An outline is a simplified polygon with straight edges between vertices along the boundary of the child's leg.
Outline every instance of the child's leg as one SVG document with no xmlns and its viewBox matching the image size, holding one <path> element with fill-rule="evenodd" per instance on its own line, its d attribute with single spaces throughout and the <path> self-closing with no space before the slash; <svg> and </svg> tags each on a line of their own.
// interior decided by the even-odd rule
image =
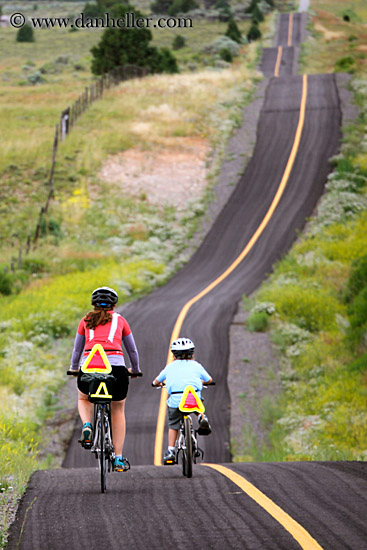
<svg viewBox="0 0 367 550">
<path fill-rule="evenodd" d="M 168 433 L 168 446 L 171 447 L 175 447 L 175 445 L 178 433 L 178 429 L 175 429 L 169 428 Z"/>
</svg>

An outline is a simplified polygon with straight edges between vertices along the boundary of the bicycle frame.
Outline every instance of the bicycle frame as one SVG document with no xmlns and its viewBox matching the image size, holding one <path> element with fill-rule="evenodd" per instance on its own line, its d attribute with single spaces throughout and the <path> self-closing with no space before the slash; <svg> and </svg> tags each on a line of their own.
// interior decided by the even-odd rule
<svg viewBox="0 0 367 550">
<path fill-rule="evenodd" d="M 198 457 L 204 458 L 204 451 L 198 446 L 197 435 L 197 430 L 193 430 L 191 414 L 184 414 L 180 424 L 179 434 L 176 443 L 175 461 L 178 463 L 178 457 L 181 453 L 183 471 L 183 475 L 189 478 L 192 477 L 192 464 L 196 462 Z"/>
</svg>

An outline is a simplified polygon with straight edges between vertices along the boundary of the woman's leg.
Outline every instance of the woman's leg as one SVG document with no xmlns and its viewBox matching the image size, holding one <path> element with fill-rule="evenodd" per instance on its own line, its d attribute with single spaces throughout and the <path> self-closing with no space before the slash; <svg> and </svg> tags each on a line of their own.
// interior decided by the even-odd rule
<svg viewBox="0 0 367 550">
<path fill-rule="evenodd" d="M 88 422 L 92 423 L 93 415 L 93 403 L 91 403 L 88 399 L 88 395 L 85 394 L 78 390 L 78 408 L 79 414 L 83 424 L 87 423 Z"/>
<path fill-rule="evenodd" d="M 121 456 L 124 443 L 126 431 L 125 410 L 125 403 L 126 399 L 119 401 L 112 401 L 111 406 L 112 437 L 114 446 L 115 454 Z"/>
</svg>

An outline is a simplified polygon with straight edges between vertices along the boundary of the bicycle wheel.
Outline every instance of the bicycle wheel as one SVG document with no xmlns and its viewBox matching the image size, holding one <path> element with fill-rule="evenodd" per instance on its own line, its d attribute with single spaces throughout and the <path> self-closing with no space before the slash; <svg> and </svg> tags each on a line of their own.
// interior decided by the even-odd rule
<svg viewBox="0 0 367 550">
<path fill-rule="evenodd" d="M 192 476 L 193 451 L 192 449 L 191 426 L 191 418 L 187 416 L 184 419 L 185 444 L 185 449 L 183 453 L 183 463 L 184 475 L 189 478 L 193 477 Z"/>
<path fill-rule="evenodd" d="M 100 457 L 99 455 L 100 463 L 101 489 L 101 491 L 103 494 L 106 490 L 107 460 L 107 455 L 105 445 L 105 414 L 103 409 L 101 410 L 100 425 Z"/>
</svg>

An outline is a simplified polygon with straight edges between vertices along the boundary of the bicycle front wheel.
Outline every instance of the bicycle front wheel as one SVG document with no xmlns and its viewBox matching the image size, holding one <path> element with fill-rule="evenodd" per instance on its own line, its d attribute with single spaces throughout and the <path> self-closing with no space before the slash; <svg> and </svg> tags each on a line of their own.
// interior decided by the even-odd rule
<svg viewBox="0 0 367 550">
<path fill-rule="evenodd" d="M 191 478 L 192 476 L 193 453 L 193 449 L 191 433 L 191 418 L 187 416 L 184 419 L 185 446 L 183 454 L 183 472 L 186 477 Z"/>
</svg>

